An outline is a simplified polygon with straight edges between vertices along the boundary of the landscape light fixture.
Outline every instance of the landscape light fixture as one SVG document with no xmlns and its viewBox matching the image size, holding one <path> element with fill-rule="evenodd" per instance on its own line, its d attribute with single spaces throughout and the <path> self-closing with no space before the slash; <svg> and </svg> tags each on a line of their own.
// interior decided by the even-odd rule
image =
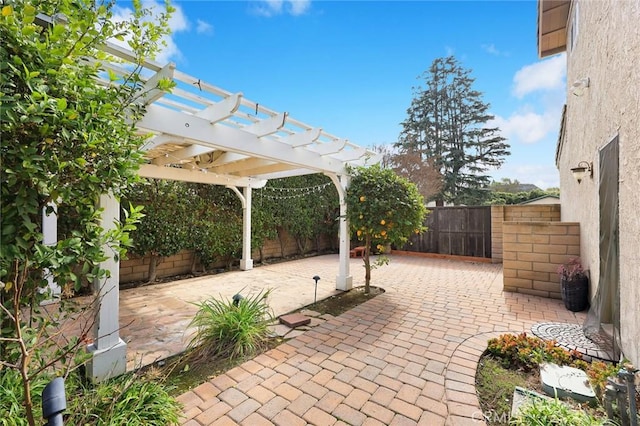
<svg viewBox="0 0 640 426">
<path fill-rule="evenodd" d="M 571 169 L 573 176 L 580 185 L 582 180 L 585 176 L 592 177 L 593 175 L 593 166 L 591 162 L 584 161 L 580 161 L 577 166 Z"/>
<path fill-rule="evenodd" d="M 232 297 L 233 305 L 237 307 L 244 298 L 241 294 L 237 293 Z"/>
<path fill-rule="evenodd" d="M 313 279 L 315 282 L 314 300 L 314 305 L 316 304 L 317 298 L 317 285 L 320 278 L 318 275 L 315 275 L 313 278 Z"/>
</svg>

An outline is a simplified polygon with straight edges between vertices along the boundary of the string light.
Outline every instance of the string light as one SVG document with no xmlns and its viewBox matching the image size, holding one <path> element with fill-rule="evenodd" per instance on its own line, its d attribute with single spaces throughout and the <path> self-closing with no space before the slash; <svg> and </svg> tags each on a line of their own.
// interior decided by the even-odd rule
<svg viewBox="0 0 640 426">
<path fill-rule="evenodd" d="M 310 187 L 294 188 L 287 188 L 265 187 L 260 190 L 258 194 L 265 199 L 278 200 L 301 198 L 305 197 L 310 194 L 322 192 L 322 191 L 333 183 L 330 182 Z M 271 190 L 275 194 L 268 194 Z"/>
</svg>

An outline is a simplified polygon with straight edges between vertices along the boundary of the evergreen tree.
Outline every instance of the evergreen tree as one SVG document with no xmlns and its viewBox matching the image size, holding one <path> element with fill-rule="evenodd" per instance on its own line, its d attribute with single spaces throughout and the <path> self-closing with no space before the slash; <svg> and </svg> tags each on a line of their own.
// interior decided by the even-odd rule
<svg viewBox="0 0 640 426">
<path fill-rule="evenodd" d="M 510 154 L 509 146 L 499 134 L 499 129 L 485 126 L 487 122 L 494 118 L 488 111 L 490 104 L 483 102 L 481 92 L 473 89 L 474 78 L 470 76 L 472 70 L 464 69 L 453 56 L 437 58 L 423 75 L 426 87 L 414 89 L 414 97 L 407 111 L 407 118 L 401 123 L 403 127 L 397 147 L 403 151 L 420 153 L 422 161 L 432 161 L 442 177 L 442 185 L 440 191 L 432 197 L 438 206 L 447 202 L 456 204 L 481 204 L 487 194 L 486 189 L 490 182 L 490 177 L 485 174 L 491 167 L 498 167 L 502 165 L 506 156 Z"/>
</svg>

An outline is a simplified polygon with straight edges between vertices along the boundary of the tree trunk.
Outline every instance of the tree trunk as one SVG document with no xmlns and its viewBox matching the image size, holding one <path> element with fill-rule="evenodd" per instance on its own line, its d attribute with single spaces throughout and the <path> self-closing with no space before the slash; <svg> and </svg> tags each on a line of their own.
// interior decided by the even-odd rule
<svg viewBox="0 0 640 426">
<path fill-rule="evenodd" d="M 152 253 L 150 256 L 150 260 L 148 274 L 148 282 L 151 283 L 155 282 L 157 278 L 157 266 L 161 263 L 162 259 L 162 257 Z"/>
<path fill-rule="evenodd" d="M 285 243 L 283 240 L 283 232 L 284 232 L 282 228 L 278 228 L 277 230 L 278 240 L 280 245 L 281 251 L 281 258 L 284 258 L 285 256 Z"/>
<path fill-rule="evenodd" d="M 191 260 L 190 271 L 192 275 L 197 275 L 196 266 L 198 257 L 195 251 L 194 250 L 193 255 Z"/>
<path fill-rule="evenodd" d="M 370 259 L 370 255 L 371 237 L 367 234 L 365 238 L 365 250 L 363 255 L 363 259 L 365 266 L 365 288 L 364 293 L 368 295 L 370 292 L 371 267 Z"/>
</svg>

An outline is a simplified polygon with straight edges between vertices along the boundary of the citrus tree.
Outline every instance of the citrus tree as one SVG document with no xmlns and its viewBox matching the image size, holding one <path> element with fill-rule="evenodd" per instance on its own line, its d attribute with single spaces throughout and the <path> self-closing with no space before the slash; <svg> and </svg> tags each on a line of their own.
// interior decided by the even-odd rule
<svg viewBox="0 0 640 426">
<path fill-rule="evenodd" d="M 138 64 L 158 50 L 160 40 L 168 31 L 168 14 L 159 15 L 155 22 L 148 16 L 153 13 L 134 0 L 131 19 L 115 22 L 112 11 L 113 3 L 87 0 L 12 0 L 2 2 L 0 18 L 0 84 L 1 168 L 0 327 L 0 400 L 0 418 L 35 426 L 38 393 L 35 385 L 56 375 L 68 374 L 75 350 L 80 347 L 84 336 L 61 336 L 55 323 L 56 315 L 41 313 L 40 302 L 47 298 L 44 271 L 48 269 L 59 286 L 103 279 L 108 275 L 99 265 L 108 255 L 103 248 L 108 245 L 122 255 L 120 248 L 128 244 L 131 225 L 124 224 L 109 233 L 101 227 L 98 203 L 100 195 L 110 193 L 117 197 L 134 181 L 141 156 L 138 150 L 145 139 L 136 133 L 134 123 L 144 114 L 144 107 L 137 100 L 142 94 L 141 67 L 134 64 L 123 77 L 104 71 L 103 63 L 114 60 L 99 49 L 109 40 L 118 39 L 129 42 Z M 45 207 L 49 213 L 58 206 L 75 213 L 74 229 L 52 246 L 43 244 L 42 212 Z M 171 82 L 161 81 L 157 88 L 170 89 Z M 98 78 L 109 79 L 112 84 L 99 83 Z M 1 398 L 7 395 L 17 396 L 9 402 Z M 4 387 L 11 376 L 11 388 Z"/>
<path fill-rule="evenodd" d="M 423 196 L 419 193 L 416 185 L 397 175 L 394 171 L 375 165 L 367 168 L 359 167 L 350 170 L 351 182 L 347 190 L 347 217 L 352 232 L 365 247 L 363 258 L 365 269 L 365 292 L 369 294 L 372 264 L 370 256 L 372 246 L 376 246 L 379 252 L 384 252 L 384 247 L 393 244 L 401 245 L 407 242 L 410 235 L 424 231 L 423 223 L 426 213 Z M 382 264 L 388 261 L 385 257 L 380 257 L 376 264 Z"/>
</svg>

